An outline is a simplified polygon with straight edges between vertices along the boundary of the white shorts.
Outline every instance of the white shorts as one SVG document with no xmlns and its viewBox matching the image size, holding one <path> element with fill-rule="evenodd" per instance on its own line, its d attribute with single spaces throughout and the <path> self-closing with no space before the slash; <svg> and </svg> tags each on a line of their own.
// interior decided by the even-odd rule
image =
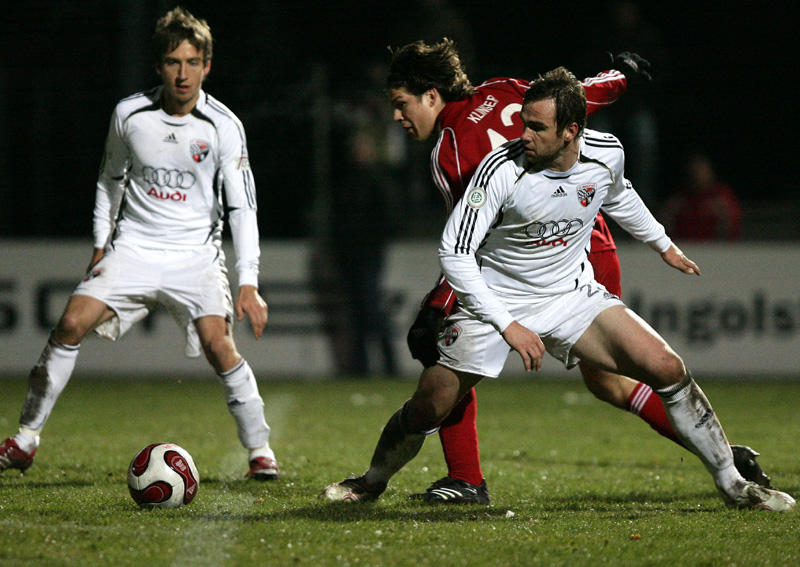
<svg viewBox="0 0 800 567">
<path fill-rule="evenodd" d="M 548 353 L 572 369 L 580 360 L 571 353 L 572 348 L 599 313 L 610 307 L 624 304 L 618 297 L 610 293 L 599 283 L 593 281 L 576 290 L 556 296 L 551 300 L 534 304 L 507 304 L 510 313 L 518 323 L 539 335 Z M 463 310 L 459 310 L 448 317 L 438 341 L 440 355 L 439 364 L 451 369 L 493 378 L 498 377 L 512 349 L 492 324 L 480 321 L 473 315 Z"/>
<path fill-rule="evenodd" d="M 196 357 L 201 354 L 200 345 L 194 323 L 196 319 L 206 316 L 221 316 L 233 322 L 233 303 L 222 251 L 213 246 L 205 246 L 190 250 L 159 250 L 118 243 L 104 255 L 77 287 L 73 294 L 93 297 L 103 302 L 115 312 L 115 316 L 95 329 L 97 334 L 107 339 L 116 340 L 125 334 L 134 324 L 142 319 L 158 304 L 162 304 L 187 334 L 186 356 Z"/>
</svg>

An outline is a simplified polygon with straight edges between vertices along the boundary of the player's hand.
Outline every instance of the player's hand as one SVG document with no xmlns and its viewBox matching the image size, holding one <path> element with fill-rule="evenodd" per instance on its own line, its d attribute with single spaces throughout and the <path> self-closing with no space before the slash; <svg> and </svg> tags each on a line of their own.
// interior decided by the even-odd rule
<svg viewBox="0 0 800 567">
<path fill-rule="evenodd" d="M 106 249 L 100 248 L 94 248 L 93 251 L 92 257 L 86 271 L 87 273 L 90 272 L 93 267 L 103 258 Z"/>
<path fill-rule="evenodd" d="M 661 254 L 663 260 L 669 265 L 689 275 L 694 274 L 699 276 L 701 273 L 697 264 L 684 255 L 682 251 L 676 246 L 672 244 L 669 249 Z"/>
<path fill-rule="evenodd" d="M 545 352 L 545 348 L 543 343 L 538 335 L 515 321 L 514 321 L 503 331 L 502 335 L 504 339 L 513 349 L 519 353 L 523 360 L 524 366 L 526 371 L 535 370 L 540 370 L 543 357 Z"/>
<path fill-rule="evenodd" d="M 427 306 L 423 306 L 418 314 L 407 335 L 407 343 L 410 351 L 413 358 L 419 360 L 425 368 L 433 367 L 439 359 L 439 354 L 437 346 L 438 337 L 443 318 L 442 313 L 438 310 Z"/>
<path fill-rule="evenodd" d="M 250 320 L 254 336 L 257 340 L 261 336 L 268 319 L 268 307 L 264 299 L 260 296 L 256 287 L 248 285 L 243 285 L 239 287 L 239 294 L 236 303 L 236 313 L 238 321 L 242 321 L 246 314 Z"/>
<path fill-rule="evenodd" d="M 628 83 L 645 81 L 648 82 L 652 80 L 652 77 L 648 71 L 651 63 L 634 52 L 623 52 L 615 56 L 610 53 L 608 54 L 612 59 L 612 67 L 617 70 L 623 73 L 628 81 Z"/>
</svg>

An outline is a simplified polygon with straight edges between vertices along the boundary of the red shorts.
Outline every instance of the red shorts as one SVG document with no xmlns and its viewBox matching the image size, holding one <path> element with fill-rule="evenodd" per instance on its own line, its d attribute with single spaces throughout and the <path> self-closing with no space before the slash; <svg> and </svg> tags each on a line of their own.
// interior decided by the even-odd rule
<svg viewBox="0 0 800 567">
<path fill-rule="evenodd" d="M 602 284 L 610 292 L 621 298 L 621 272 L 619 260 L 615 250 L 604 250 L 596 252 L 590 252 L 588 258 L 594 270 L 595 280 Z"/>
</svg>

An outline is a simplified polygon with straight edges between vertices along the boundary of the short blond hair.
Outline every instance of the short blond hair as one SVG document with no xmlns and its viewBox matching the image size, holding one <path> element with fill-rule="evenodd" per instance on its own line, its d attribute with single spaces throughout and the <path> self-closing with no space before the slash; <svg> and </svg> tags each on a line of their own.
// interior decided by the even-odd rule
<svg viewBox="0 0 800 567">
<path fill-rule="evenodd" d="M 156 65 L 160 65 L 163 57 L 177 48 L 184 40 L 188 40 L 197 50 L 203 53 L 204 64 L 208 64 L 212 60 L 213 50 L 213 40 L 210 28 L 206 21 L 195 17 L 186 8 L 176 7 L 158 20 L 155 34 L 153 38 L 153 43 Z"/>
</svg>

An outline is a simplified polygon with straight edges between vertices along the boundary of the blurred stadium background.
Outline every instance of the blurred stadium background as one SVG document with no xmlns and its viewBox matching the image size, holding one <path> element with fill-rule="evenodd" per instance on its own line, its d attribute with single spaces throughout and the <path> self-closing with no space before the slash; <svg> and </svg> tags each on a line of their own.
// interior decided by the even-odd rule
<svg viewBox="0 0 800 567">
<path fill-rule="evenodd" d="M 401 3 L 288 1 L 185 1 L 180 4 L 209 22 L 215 37 L 214 63 L 205 89 L 231 108 L 244 123 L 259 195 L 264 291 L 271 306 L 271 330 L 259 344 L 248 344 L 243 328 L 237 337 L 247 358 L 259 359 L 260 377 L 304 375 L 415 374 L 417 367 L 404 350 L 404 334 L 417 304 L 436 277 L 435 242 L 443 224 L 443 207 L 427 172 L 430 145 L 411 145 L 390 121 L 390 109 L 381 88 L 390 48 L 419 39 L 455 38 L 475 84 L 497 75 L 531 77 L 563 63 L 583 78 L 605 68 L 604 53 L 632 49 L 652 61 L 653 84 L 634 86 L 617 105 L 620 114 L 644 104 L 656 121 L 657 158 L 646 200 L 654 212 L 680 181 L 682 157 L 689 148 L 702 147 L 742 200 L 744 217 L 741 241 L 684 246 L 706 269 L 701 283 L 685 288 L 668 274 L 651 279 L 658 261 L 620 235 L 624 289 L 651 320 L 661 318 L 665 335 L 709 373 L 797 377 L 800 336 L 800 298 L 796 287 L 800 210 L 794 189 L 797 148 L 796 64 L 782 45 L 795 29 L 779 1 L 767 9 L 754 3 L 638 2 L 642 20 L 629 35 L 614 30 L 610 15 L 621 2 L 543 2 L 412 0 Z M 0 34 L 0 375 L 17 375 L 32 364 L 89 256 L 95 177 L 112 108 L 118 99 L 157 84 L 148 43 L 157 18 L 176 4 L 159 0 L 35 0 L 3 2 Z M 337 344 L 336 324 L 351 328 L 329 279 L 337 230 L 353 217 L 359 221 L 348 229 L 381 265 L 386 309 L 392 313 L 385 325 L 351 341 L 370 341 L 367 367 L 347 359 L 353 343 Z M 119 345 L 94 344 L 83 353 L 78 372 L 206 372 L 204 364 L 181 361 L 180 336 L 168 318 L 157 315 Z M 383 201 L 367 205 L 344 168 L 356 132 L 370 135 L 378 154 Z M 162 350 L 163 364 L 141 369 L 143 353 Z M 696 339 L 701 326 L 713 339 Z"/>
</svg>

